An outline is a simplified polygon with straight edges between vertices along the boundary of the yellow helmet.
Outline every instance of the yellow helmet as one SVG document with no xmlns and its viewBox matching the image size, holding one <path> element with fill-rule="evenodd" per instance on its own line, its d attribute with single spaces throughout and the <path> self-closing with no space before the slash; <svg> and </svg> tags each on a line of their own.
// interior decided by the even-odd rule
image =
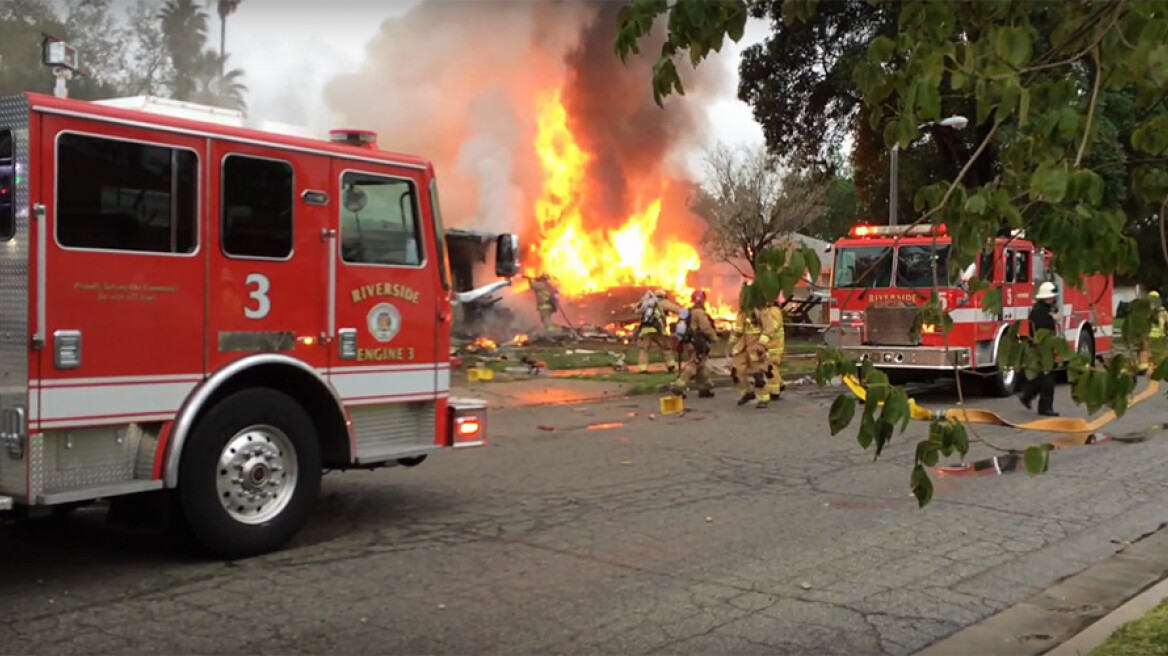
<svg viewBox="0 0 1168 656">
<path fill-rule="evenodd" d="M 1159 298 L 1160 296 L 1158 292 L 1159 291 L 1153 290 L 1148 293 L 1148 298 Z"/>
</svg>

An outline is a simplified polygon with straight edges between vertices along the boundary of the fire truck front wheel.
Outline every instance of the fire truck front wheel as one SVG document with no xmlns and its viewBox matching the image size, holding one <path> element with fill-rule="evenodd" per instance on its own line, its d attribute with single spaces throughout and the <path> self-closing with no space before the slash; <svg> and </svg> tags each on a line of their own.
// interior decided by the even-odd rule
<svg viewBox="0 0 1168 656">
<path fill-rule="evenodd" d="M 198 423 L 183 449 L 179 473 L 178 496 L 190 531 L 208 550 L 223 558 L 242 558 L 269 552 L 279 548 L 302 528 L 319 493 L 321 481 L 320 446 L 311 418 L 295 401 L 283 393 L 269 389 L 253 389 L 237 392 L 215 404 Z"/>
</svg>

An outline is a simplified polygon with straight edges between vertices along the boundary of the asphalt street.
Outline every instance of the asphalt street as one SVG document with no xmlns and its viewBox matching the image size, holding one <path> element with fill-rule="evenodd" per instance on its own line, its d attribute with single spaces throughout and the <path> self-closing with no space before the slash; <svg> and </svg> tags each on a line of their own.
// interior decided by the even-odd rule
<svg viewBox="0 0 1168 656">
<path fill-rule="evenodd" d="M 854 427 L 832 438 L 825 417 L 834 394 L 811 387 L 788 392 L 767 410 L 736 406 L 728 390 L 711 399 L 689 398 L 684 416 L 659 416 L 655 395 L 594 404 L 498 410 L 491 415 L 489 447 L 435 456 L 418 468 L 329 474 L 312 524 L 280 553 L 236 563 L 211 562 L 166 549 L 156 534 L 105 523 L 101 508 L 83 509 L 62 522 L 0 526 L 0 651 L 8 653 L 698 653 L 907 654 L 1088 567 L 1168 520 L 1168 435 L 1055 451 L 1049 473 L 939 478 L 933 504 L 920 510 L 907 488 L 914 446 L 928 424 L 914 421 L 877 462 L 856 444 Z M 1162 392 L 1107 427 L 1108 432 L 1131 435 L 1166 419 Z M 977 431 L 990 440 L 1018 448 L 1041 437 L 982 425 Z M 997 410 L 1013 419 L 1033 418 L 1015 401 L 978 398 L 969 405 Z M 930 408 L 954 404 L 952 395 L 918 397 Z M 1058 406 L 1066 414 L 1086 412 L 1072 407 L 1060 385 Z M 992 453 L 975 446 L 973 458 Z"/>
</svg>

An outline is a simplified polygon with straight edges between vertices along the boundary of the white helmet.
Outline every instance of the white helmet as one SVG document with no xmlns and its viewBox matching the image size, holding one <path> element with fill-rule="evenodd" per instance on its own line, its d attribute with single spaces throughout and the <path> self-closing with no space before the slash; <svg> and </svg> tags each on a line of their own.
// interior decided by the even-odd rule
<svg viewBox="0 0 1168 656">
<path fill-rule="evenodd" d="M 1055 298 L 1057 294 L 1055 285 L 1051 282 L 1047 281 L 1040 284 L 1036 295 L 1036 299 L 1041 300 L 1045 300 Z"/>
</svg>

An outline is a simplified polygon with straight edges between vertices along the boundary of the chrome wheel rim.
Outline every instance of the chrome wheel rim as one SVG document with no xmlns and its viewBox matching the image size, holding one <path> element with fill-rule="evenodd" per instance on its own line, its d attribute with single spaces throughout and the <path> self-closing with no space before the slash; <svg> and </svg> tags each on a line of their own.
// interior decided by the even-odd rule
<svg viewBox="0 0 1168 656">
<path fill-rule="evenodd" d="M 288 505 L 295 489 L 297 480 L 296 454 L 290 439 L 281 431 L 271 426 L 250 426 L 234 435 L 226 444 L 219 458 L 216 473 L 216 482 L 219 501 L 232 519 L 243 524 L 262 524 L 278 516 Z"/>
<path fill-rule="evenodd" d="M 1015 368 L 1003 368 L 1001 371 L 1001 379 L 1004 387 L 1008 389 L 1014 385 L 1016 374 Z"/>
</svg>

